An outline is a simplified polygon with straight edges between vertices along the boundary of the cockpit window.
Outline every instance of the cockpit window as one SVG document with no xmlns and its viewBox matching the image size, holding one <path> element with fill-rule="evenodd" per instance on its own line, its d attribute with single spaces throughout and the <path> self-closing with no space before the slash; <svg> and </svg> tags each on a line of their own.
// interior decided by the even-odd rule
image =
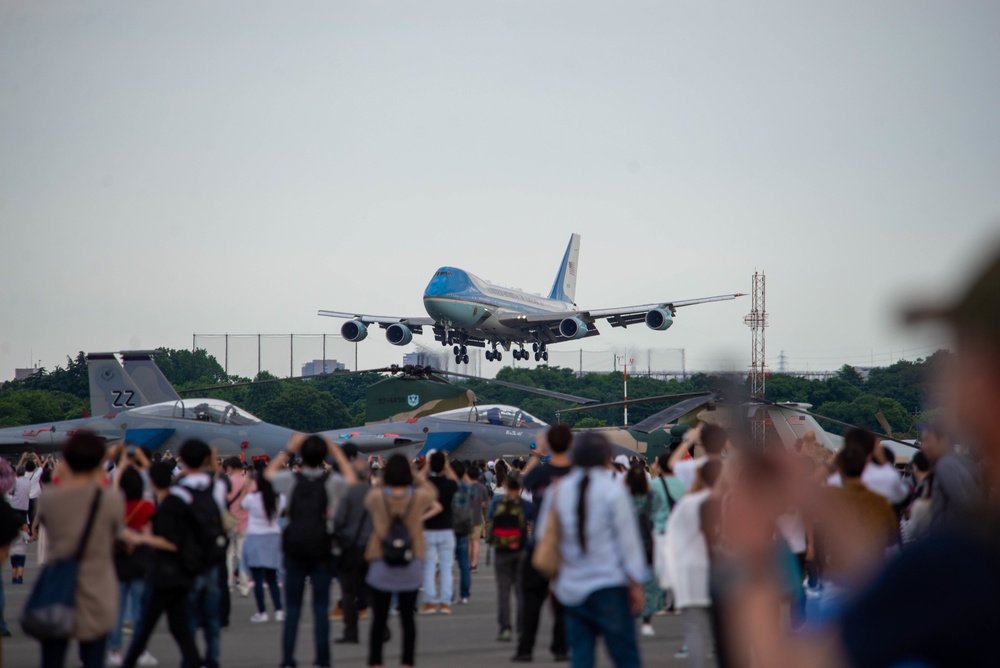
<svg viewBox="0 0 1000 668">
<path fill-rule="evenodd" d="M 256 424 L 261 421 L 251 414 L 238 408 L 227 402 L 215 399 L 191 399 L 163 403 L 135 409 L 134 414 L 146 417 L 157 417 L 192 420 L 226 425 L 247 426 Z"/>
<path fill-rule="evenodd" d="M 435 276 L 449 276 L 447 277 L 453 276 L 452 272 L 448 271 L 439 271 L 435 273 Z"/>
</svg>

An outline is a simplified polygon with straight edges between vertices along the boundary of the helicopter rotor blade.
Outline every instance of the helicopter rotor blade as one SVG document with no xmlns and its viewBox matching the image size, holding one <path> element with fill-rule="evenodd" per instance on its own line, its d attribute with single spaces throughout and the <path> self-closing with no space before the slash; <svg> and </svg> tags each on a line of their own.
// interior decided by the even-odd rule
<svg viewBox="0 0 1000 668">
<path fill-rule="evenodd" d="M 590 404 L 574 408 L 567 409 L 560 411 L 561 414 L 598 409 L 620 407 L 626 404 L 631 405 L 650 403 L 686 400 L 701 397 L 715 397 L 714 393 L 708 392 L 697 392 L 655 396 L 635 399 L 630 399 L 627 401 L 619 401 L 596 404 Z"/>
<path fill-rule="evenodd" d="M 485 378 L 469 374 L 465 374 L 457 372 L 428 368 L 427 371 L 431 373 L 468 379 L 509 388 L 526 392 L 579 404 L 593 404 L 596 400 L 551 390 L 529 386 L 501 380 Z"/>
</svg>

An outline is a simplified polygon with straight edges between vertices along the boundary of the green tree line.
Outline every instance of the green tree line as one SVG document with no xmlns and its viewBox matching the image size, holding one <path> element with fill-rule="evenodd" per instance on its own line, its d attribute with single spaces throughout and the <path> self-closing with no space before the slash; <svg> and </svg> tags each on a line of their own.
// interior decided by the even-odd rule
<svg viewBox="0 0 1000 668">
<path fill-rule="evenodd" d="M 900 361 L 888 367 L 871 369 L 866 376 L 846 364 L 831 379 L 811 380 L 783 374 L 768 376 L 765 395 L 770 400 L 810 403 L 814 412 L 872 429 L 880 429 L 875 414 L 881 412 L 897 435 L 913 435 L 914 419 L 935 409 L 929 391 L 937 368 L 948 353 L 941 350 L 926 360 Z M 366 411 L 365 389 L 384 377 L 377 374 L 333 374 L 323 378 L 208 390 L 183 396 L 210 396 L 226 400 L 266 421 L 304 431 L 314 431 L 364 424 Z M 89 381 L 83 352 L 52 370 L 42 369 L 28 379 L 0 384 L 0 426 L 14 426 L 81 417 L 89 412 Z M 624 393 L 622 372 L 578 375 L 570 369 L 544 366 L 533 369 L 507 367 L 498 372 L 497 379 L 591 398 L 599 402 L 619 401 Z M 155 360 L 177 391 L 260 380 L 277 379 L 265 370 L 254 379 L 226 375 L 218 361 L 205 350 L 163 349 Z M 745 384 L 734 389 L 732 378 L 696 373 L 685 379 L 662 380 L 645 376 L 629 377 L 629 398 L 729 389 L 725 393 L 728 398 L 745 396 Z M 516 405 L 551 424 L 570 403 L 474 380 L 459 383 L 473 390 L 481 402 Z M 560 415 L 573 426 L 622 425 L 624 416 L 621 407 Z M 634 424 L 669 404 L 633 404 L 629 409 L 629 422 Z M 838 427 L 825 425 L 834 432 Z"/>
</svg>

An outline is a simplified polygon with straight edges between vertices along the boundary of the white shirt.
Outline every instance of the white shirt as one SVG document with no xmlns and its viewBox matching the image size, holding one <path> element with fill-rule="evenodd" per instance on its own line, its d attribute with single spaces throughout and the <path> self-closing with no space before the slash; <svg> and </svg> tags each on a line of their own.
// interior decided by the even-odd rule
<svg viewBox="0 0 1000 668">
<path fill-rule="evenodd" d="M 884 497 L 893 505 L 901 503 L 909 495 L 909 489 L 894 466 L 888 463 L 880 464 L 869 461 L 862 472 L 861 481 L 869 490 Z M 842 480 L 839 472 L 835 472 L 827 480 L 828 485 L 836 487 L 842 487 Z"/>
<path fill-rule="evenodd" d="M 27 511 L 29 507 L 29 500 L 30 482 L 25 476 L 21 476 L 16 479 L 14 488 L 9 496 L 11 507 L 16 510 Z"/>
<path fill-rule="evenodd" d="M 707 542 L 701 527 L 701 507 L 711 494 L 711 490 L 707 490 L 685 495 L 674 507 L 667 521 L 667 528 L 665 536 L 668 573 L 673 590 L 675 604 L 678 608 L 693 607 L 706 607 L 710 605 L 709 585 L 710 565 Z"/>
<path fill-rule="evenodd" d="M 285 503 L 285 496 L 280 494 L 277 498 L 275 514 L 272 519 L 268 519 L 263 503 L 261 492 L 256 492 L 245 495 L 240 506 L 248 511 L 247 535 L 280 534 L 281 528 L 279 523 L 280 515 L 284 509 Z"/>
<path fill-rule="evenodd" d="M 41 467 L 36 467 L 34 471 L 30 472 L 25 472 L 24 477 L 30 482 L 29 495 L 29 499 L 36 499 L 40 495 L 41 489 L 40 479 L 43 471 Z"/>
<path fill-rule="evenodd" d="M 707 457 L 698 457 L 700 458 L 686 459 L 677 462 L 673 467 L 673 473 L 676 478 L 684 484 L 685 490 L 691 489 L 696 479 L 697 474 L 702 465 L 707 461 Z"/>
<path fill-rule="evenodd" d="M 559 571 L 552 588 L 555 597 L 563 604 L 573 606 L 582 604 L 592 592 L 609 587 L 626 586 L 629 581 L 644 582 L 648 575 L 638 523 L 631 498 L 625 486 L 614 480 L 610 471 L 603 469 L 589 469 L 590 480 L 586 495 L 586 523 L 585 528 L 587 551 L 583 552 L 579 544 L 577 505 L 584 471 L 576 467 L 545 494 L 537 534 L 544 535 L 544 525 L 554 512 L 559 520 L 561 561 Z"/>
</svg>

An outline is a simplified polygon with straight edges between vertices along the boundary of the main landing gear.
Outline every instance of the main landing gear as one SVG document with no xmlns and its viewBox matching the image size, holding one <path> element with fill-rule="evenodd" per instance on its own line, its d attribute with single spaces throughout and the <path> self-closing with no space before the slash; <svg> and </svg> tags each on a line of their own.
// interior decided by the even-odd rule
<svg viewBox="0 0 1000 668">
<path fill-rule="evenodd" d="M 469 357 L 467 353 L 467 349 L 466 345 L 462 344 L 463 345 L 454 345 L 453 350 L 455 357 L 456 364 L 469 364 Z"/>
<path fill-rule="evenodd" d="M 502 352 L 494 348 L 495 349 L 486 351 L 485 356 L 488 361 L 502 361 Z M 516 351 L 514 351 L 516 357 Z"/>
<path fill-rule="evenodd" d="M 541 361 L 545 361 L 547 362 L 549 358 L 545 343 L 534 343 L 532 347 L 534 354 L 534 358 L 536 362 Z M 527 353 L 525 351 L 525 358 L 527 357 Z"/>
</svg>

